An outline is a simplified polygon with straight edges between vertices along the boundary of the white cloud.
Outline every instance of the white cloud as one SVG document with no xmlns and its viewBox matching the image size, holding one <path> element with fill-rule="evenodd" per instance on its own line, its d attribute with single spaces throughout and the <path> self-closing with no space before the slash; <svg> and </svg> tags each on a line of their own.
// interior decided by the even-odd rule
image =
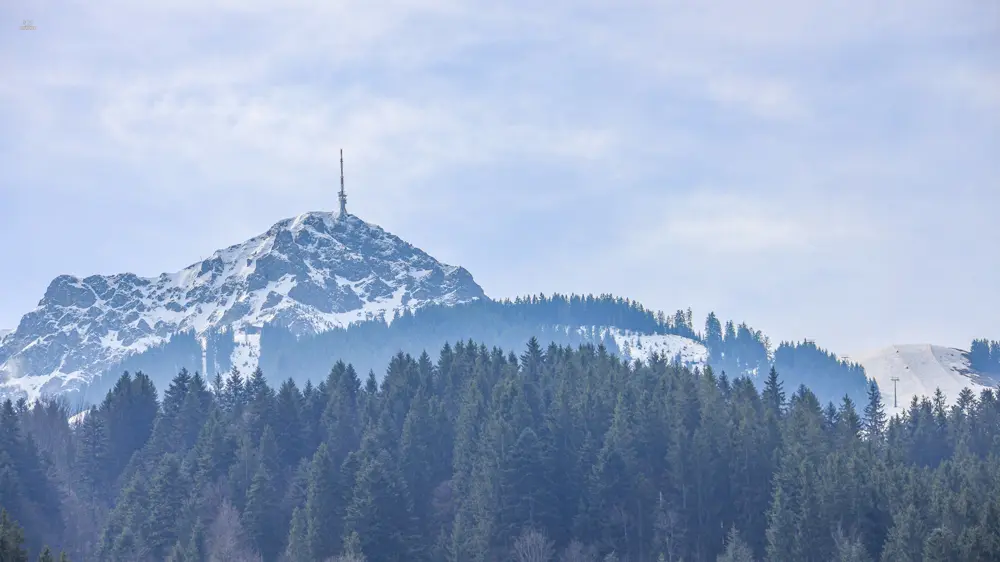
<svg viewBox="0 0 1000 562">
<path fill-rule="evenodd" d="M 807 117 L 808 110 L 804 107 L 804 103 L 788 84 L 779 81 L 737 77 L 720 77 L 710 79 L 706 86 L 708 95 L 721 103 L 742 106 L 758 117 L 782 120 L 798 120 Z"/>
<path fill-rule="evenodd" d="M 684 194 L 666 195 L 650 202 L 648 208 L 657 209 L 644 215 L 648 227 L 631 230 L 625 246 L 631 249 L 630 256 L 641 261 L 651 255 L 682 252 L 686 255 L 699 255 L 712 259 L 723 257 L 730 260 L 759 260 L 762 254 L 798 260 L 810 254 L 828 254 L 830 249 L 857 242 L 870 243 L 879 237 L 877 228 L 868 217 L 862 216 L 863 210 L 850 208 L 845 202 L 813 193 L 777 194 L 698 189 Z"/>
<path fill-rule="evenodd" d="M 982 65 L 968 64 L 947 66 L 939 72 L 931 74 L 923 74 L 922 86 L 938 93 L 946 99 L 952 98 L 959 103 L 968 102 L 980 111 L 983 119 L 992 119 L 994 123 L 1000 124 L 1000 69 L 983 67 Z"/>
</svg>

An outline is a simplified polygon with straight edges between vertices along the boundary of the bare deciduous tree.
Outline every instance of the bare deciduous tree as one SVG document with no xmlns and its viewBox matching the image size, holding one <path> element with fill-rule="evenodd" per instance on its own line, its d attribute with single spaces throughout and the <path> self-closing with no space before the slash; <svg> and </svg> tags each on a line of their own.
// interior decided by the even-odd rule
<svg viewBox="0 0 1000 562">
<path fill-rule="evenodd" d="M 660 503 L 654 522 L 655 537 L 654 542 L 656 547 L 663 556 L 664 562 L 677 562 L 681 560 L 680 554 L 683 542 L 683 531 L 678 513 L 668 508 L 661 492 L 659 501 Z"/>
<path fill-rule="evenodd" d="M 207 543 L 210 562 L 262 562 L 260 555 L 247 546 L 244 540 L 244 533 L 240 524 L 238 511 L 227 501 L 223 501 L 211 527 Z"/>
<path fill-rule="evenodd" d="M 344 539 L 344 552 L 339 556 L 330 558 L 327 562 L 366 562 L 366 558 L 362 552 L 360 538 L 357 532 L 354 531 Z"/>
<path fill-rule="evenodd" d="M 835 549 L 835 562 L 870 562 L 871 558 L 868 554 L 863 544 L 857 536 L 847 536 L 842 529 L 838 527 L 837 531 L 834 535 Z"/>
<path fill-rule="evenodd" d="M 554 555 L 554 543 L 547 538 L 543 533 L 533 530 L 525 530 L 515 541 L 513 549 L 514 559 L 518 562 L 550 562 Z"/>
</svg>

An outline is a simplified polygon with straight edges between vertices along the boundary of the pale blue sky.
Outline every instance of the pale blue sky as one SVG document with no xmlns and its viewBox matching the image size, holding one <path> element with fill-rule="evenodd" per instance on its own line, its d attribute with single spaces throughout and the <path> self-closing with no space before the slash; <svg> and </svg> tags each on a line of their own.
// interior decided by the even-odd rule
<svg viewBox="0 0 1000 562">
<path fill-rule="evenodd" d="M 350 209 L 449 263 L 465 265 L 493 298 L 540 292 L 613 292 L 668 311 L 682 307 L 748 321 L 776 340 L 808 337 L 843 354 L 900 342 L 966 346 L 973 336 L 1000 337 L 1000 8 L 995 0 L 798 1 L 794 0 L 469 2 L 425 0 L 315 2 L 238 0 L 158 2 L 14 0 L 0 4 L 0 191 L 0 327 L 14 327 L 57 274 L 174 271 L 302 211 L 336 208 L 337 148 L 345 148 Z M 35 31 L 17 29 L 28 18 Z"/>
</svg>

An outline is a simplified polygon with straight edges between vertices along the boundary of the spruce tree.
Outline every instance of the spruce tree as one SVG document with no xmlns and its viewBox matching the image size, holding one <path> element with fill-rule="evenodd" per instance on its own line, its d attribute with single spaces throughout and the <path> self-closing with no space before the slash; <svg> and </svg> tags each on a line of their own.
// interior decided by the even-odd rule
<svg viewBox="0 0 1000 562">
<path fill-rule="evenodd" d="M 768 410 L 780 417 L 786 407 L 786 398 L 781 380 L 776 369 L 772 366 L 768 374 L 764 389 L 762 396 L 764 403 Z"/>
<path fill-rule="evenodd" d="M 182 479 L 179 461 L 174 455 L 167 455 L 162 459 L 161 464 L 150 485 L 148 520 L 145 527 L 145 542 L 154 558 L 163 559 L 179 538 L 178 525 L 186 492 Z"/>
<path fill-rule="evenodd" d="M 605 438 L 605 443 L 599 454 L 590 476 L 588 495 L 593 518 L 598 522 L 597 537 L 605 548 L 626 555 L 634 546 L 627 541 L 629 536 L 626 530 L 635 524 L 634 518 L 638 515 L 634 503 L 636 488 L 634 467 L 635 463 L 635 453 L 632 440 L 631 414 L 623 396 L 619 395 L 612 424 Z"/>
<path fill-rule="evenodd" d="M 893 524 L 885 543 L 881 558 L 883 562 L 920 562 L 923 548 L 925 535 L 922 528 L 917 511 L 914 505 L 910 504 L 895 514 Z"/>
<path fill-rule="evenodd" d="M 797 553 L 795 534 L 797 523 L 795 514 L 794 495 L 785 489 L 779 481 L 775 486 L 772 503 L 769 513 L 769 524 L 766 532 L 767 540 L 766 561 L 771 562 L 782 562 L 786 560 L 794 560 Z"/>
<path fill-rule="evenodd" d="M 267 384 L 262 370 L 258 366 L 249 379 L 246 390 L 249 398 L 249 402 L 245 410 L 245 417 L 249 437 L 255 442 L 259 440 L 263 432 L 265 426 L 272 424 L 275 410 L 275 393 Z"/>
<path fill-rule="evenodd" d="M 432 523 L 431 515 L 433 487 L 447 474 L 447 466 L 441 466 L 440 460 L 441 454 L 436 450 L 439 445 L 439 427 L 431 417 L 426 397 L 422 391 L 413 401 L 404 423 L 400 444 L 399 464 L 401 477 L 413 503 L 414 515 L 418 534 L 425 537 L 430 532 Z"/>
<path fill-rule="evenodd" d="M 108 487 L 112 481 L 113 476 L 110 471 L 112 466 L 111 449 L 104 417 L 96 408 L 92 408 L 77 429 L 77 448 L 75 468 L 78 493 L 92 505 L 101 505 L 109 499 L 109 491 Z"/>
<path fill-rule="evenodd" d="M 358 472 L 351 502 L 347 510 L 345 525 L 346 538 L 356 533 L 360 540 L 360 550 L 367 559 L 390 562 L 411 560 L 412 522 L 407 495 L 398 475 L 393 472 L 388 454 L 383 452 L 372 458 L 364 459 Z"/>
<path fill-rule="evenodd" d="M 254 400 L 263 393 L 267 392 L 270 390 L 268 386 L 262 369 L 258 366 L 254 370 L 248 380 L 246 386 L 247 395 L 250 400 Z"/>
<path fill-rule="evenodd" d="M 323 560 L 335 554 L 340 542 L 340 520 L 335 498 L 337 468 L 333 463 L 329 450 L 324 442 L 314 455 L 310 471 L 308 493 L 305 512 L 306 524 L 306 541 L 311 560 Z"/>
<path fill-rule="evenodd" d="M 276 475 L 282 471 L 283 464 L 279 451 L 279 446 L 274 433 L 269 425 L 265 425 L 262 431 L 257 451 L 257 456 L 259 465 L 264 467 L 270 474 Z"/>
<path fill-rule="evenodd" d="M 303 398 L 293 379 L 288 379 L 281 385 L 275 402 L 274 429 L 279 449 L 280 456 L 284 464 L 294 466 L 306 454 L 302 418 Z"/>
<path fill-rule="evenodd" d="M 774 478 L 775 491 L 769 516 L 767 559 L 774 562 L 787 559 L 810 561 L 826 555 L 833 548 L 829 522 L 820 502 L 821 490 L 817 465 L 824 452 L 823 431 L 823 414 L 815 395 L 801 387 L 792 399 L 785 423 L 783 438 L 784 446 L 778 470 Z"/>
<path fill-rule="evenodd" d="M 242 375 L 237 367 L 233 366 L 226 380 L 222 404 L 224 409 L 228 412 L 235 415 L 242 411 L 248 400 L 247 393 Z"/>
<path fill-rule="evenodd" d="M 9 515 L 5 509 L 0 509 L 0 559 L 4 562 L 28 562 L 28 552 L 23 548 L 24 540 L 23 530 L 17 523 L 10 519 Z"/>
<path fill-rule="evenodd" d="M 234 459 L 235 446 L 227 434 L 225 426 L 218 409 L 213 409 L 206 422 L 202 427 L 197 441 L 193 450 L 194 461 L 196 466 L 196 481 L 200 486 L 213 483 L 227 472 Z"/>
<path fill-rule="evenodd" d="M 264 562 L 272 562 L 276 560 L 281 552 L 285 535 L 281 514 L 277 507 L 279 496 L 273 476 L 264 463 L 260 463 L 255 475 L 247 497 L 247 503 L 241 519 L 243 528 L 247 533 L 254 547 L 260 554 Z"/>
<path fill-rule="evenodd" d="M 725 550 L 717 557 L 717 562 L 755 562 L 751 548 L 744 542 L 736 528 L 732 527 L 726 537 L 725 544 Z"/>
<path fill-rule="evenodd" d="M 285 558 L 290 562 L 309 562 L 313 560 L 308 542 L 308 522 L 306 509 L 298 507 L 296 507 L 293 512 L 287 544 L 285 551 Z"/>
<path fill-rule="evenodd" d="M 981 514 L 977 525 L 970 529 L 971 539 L 965 547 L 969 557 L 975 560 L 1000 560 L 1000 505 L 1000 499 L 995 495 L 986 501 L 980 510 Z"/>
<path fill-rule="evenodd" d="M 186 368 L 181 368 L 177 375 L 172 379 L 170 384 L 164 392 L 164 396 L 162 404 L 162 409 L 166 417 L 170 418 L 176 416 L 180 411 L 184 401 L 187 396 L 192 377 Z"/>
<path fill-rule="evenodd" d="M 140 371 L 133 376 L 126 372 L 119 378 L 112 390 L 108 392 L 99 409 L 104 419 L 109 451 L 110 461 L 106 470 L 111 481 L 116 479 L 131 459 L 134 453 L 144 446 L 151 436 L 159 408 L 156 389 L 149 377 Z"/>
<path fill-rule="evenodd" d="M 499 473 L 499 485 L 501 497 L 501 512 L 498 518 L 506 528 L 499 531 L 508 539 L 515 537 L 525 527 L 544 531 L 556 523 L 556 497 L 552 494 L 553 484 L 549 478 L 548 467 L 549 459 L 544 445 L 532 429 L 528 427 L 521 432 L 511 451 L 509 458 L 503 460 Z"/>
<path fill-rule="evenodd" d="M 246 497 L 259 464 L 259 449 L 247 432 L 240 436 L 239 444 L 234 455 L 234 460 L 229 468 L 228 481 L 231 499 L 235 507 L 240 511 L 245 507 Z"/>
<path fill-rule="evenodd" d="M 866 435 L 870 443 L 878 444 L 883 437 L 887 420 L 879 388 L 876 382 L 872 380 L 869 385 L 868 396 L 868 403 L 864 411 L 864 419 L 863 424 Z"/>
<path fill-rule="evenodd" d="M 339 361 L 332 370 L 327 381 L 328 399 L 322 415 L 322 428 L 331 462 L 338 467 L 343 463 L 349 453 L 358 447 L 361 435 L 359 422 L 358 399 L 360 384 L 354 371 Z"/>
<path fill-rule="evenodd" d="M 49 547 L 45 546 L 43 549 L 38 558 L 38 562 L 55 562 L 53 555 Z M 0 558 L 0 559 L 7 560 L 4 558 Z"/>
<path fill-rule="evenodd" d="M 954 535 L 946 527 L 938 527 L 929 534 L 924 541 L 923 550 L 923 562 L 949 562 L 960 559 Z"/>
<path fill-rule="evenodd" d="M 722 358 L 722 354 L 723 336 L 721 323 L 714 312 L 710 312 L 706 320 L 704 338 L 706 347 L 709 352 L 709 364 L 718 364 Z"/>
</svg>

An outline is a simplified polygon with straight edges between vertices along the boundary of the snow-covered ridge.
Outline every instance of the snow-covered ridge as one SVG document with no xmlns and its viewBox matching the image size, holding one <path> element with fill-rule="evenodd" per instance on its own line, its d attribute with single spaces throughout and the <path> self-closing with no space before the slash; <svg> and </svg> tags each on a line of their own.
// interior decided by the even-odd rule
<svg viewBox="0 0 1000 562">
<path fill-rule="evenodd" d="M 579 335 L 600 340 L 613 340 L 622 359 L 630 363 L 637 361 L 648 362 L 655 354 L 669 361 L 677 361 L 690 368 L 704 368 L 708 363 L 708 350 L 702 343 L 682 336 L 670 334 L 648 334 L 607 326 L 575 327 Z M 564 325 L 558 325 L 553 328 L 569 334 L 574 328 Z"/>
<path fill-rule="evenodd" d="M 640 360 L 645 362 L 649 360 L 654 353 L 670 361 L 677 359 L 682 365 L 693 368 L 698 367 L 703 368 L 707 365 L 708 351 L 704 345 L 694 340 L 682 336 L 670 334 L 644 334 L 612 328 L 608 328 L 606 332 L 615 342 L 620 351 L 622 358 L 630 362 Z"/>
<path fill-rule="evenodd" d="M 221 250 L 180 271 L 146 279 L 130 273 L 82 278 L 63 274 L 52 281 L 36 309 L 24 316 L 14 332 L 0 340 L 0 385 L 27 393 L 30 397 L 73 388 L 94 378 L 126 357 L 166 342 L 172 334 L 191 330 L 198 334 L 226 326 L 234 328 L 238 345 L 233 358 L 241 369 L 252 368 L 259 345 L 258 328 L 269 323 L 284 326 L 297 335 L 311 334 L 408 309 L 413 310 L 429 304 L 452 305 L 486 297 L 466 269 L 440 263 L 426 253 L 378 227 L 351 215 L 341 218 L 329 212 L 311 212 L 280 221 L 258 236 Z"/>
<path fill-rule="evenodd" d="M 844 358 L 860 363 L 865 369 L 867 376 L 875 380 L 881 390 L 888 414 L 892 415 L 907 410 L 913 397 L 932 397 L 939 387 L 949 403 L 953 403 L 964 388 L 968 388 L 978 395 L 982 389 L 1000 386 L 1000 378 L 974 371 L 969 364 L 967 351 L 928 344 L 912 344 L 908 345 L 896 345 Z"/>
<path fill-rule="evenodd" d="M 6 336 L 7 336 L 14 331 L 11 329 L 0 329 L 0 343 L 2 343 Z"/>
</svg>

